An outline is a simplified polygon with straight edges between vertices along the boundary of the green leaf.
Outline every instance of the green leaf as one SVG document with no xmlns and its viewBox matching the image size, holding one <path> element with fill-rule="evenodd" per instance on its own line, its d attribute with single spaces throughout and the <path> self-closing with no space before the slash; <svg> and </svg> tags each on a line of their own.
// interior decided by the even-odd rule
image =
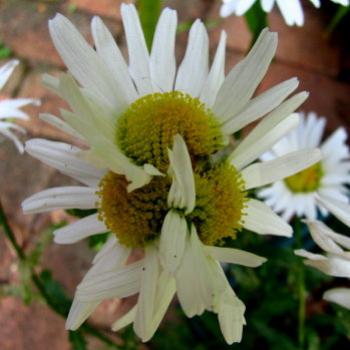
<svg viewBox="0 0 350 350">
<path fill-rule="evenodd" d="M 328 26 L 326 31 L 329 36 L 335 29 L 346 15 L 350 12 L 350 6 L 339 6 L 337 11 L 333 17 L 329 25 Z"/>
<path fill-rule="evenodd" d="M 261 6 L 259 1 L 256 1 L 254 5 L 246 12 L 245 17 L 248 27 L 252 35 L 252 44 L 255 42 L 259 35 L 262 30 L 266 27 L 268 27 L 268 20 L 267 15 L 263 10 Z"/>
<path fill-rule="evenodd" d="M 86 209 L 88 210 L 80 209 L 67 209 L 66 212 L 70 215 L 79 218 L 83 218 L 90 215 L 94 214 L 98 211 L 95 209 Z"/>
<path fill-rule="evenodd" d="M 154 34 L 159 16 L 161 11 L 161 0 L 138 0 L 137 5 L 140 17 L 140 19 L 146 42 L 148 49 L 151 50 L 153 39 Z"/>
<path fill-rule="evenodd" d="M 72 349 L 75 350 L 86 350 L 87 348 L 87 343 L 85 338 L 82 332 L 80 331 L 69 331 L 69 340 L 72 346 Z"/>
<path fill-rule="evenodd" d="M 88 241 L 89 247 L 97 251 L 99 251 L 107 240 L 110 233 L 108 232 L 99 234 L 89 237 Z"/>
</svg>

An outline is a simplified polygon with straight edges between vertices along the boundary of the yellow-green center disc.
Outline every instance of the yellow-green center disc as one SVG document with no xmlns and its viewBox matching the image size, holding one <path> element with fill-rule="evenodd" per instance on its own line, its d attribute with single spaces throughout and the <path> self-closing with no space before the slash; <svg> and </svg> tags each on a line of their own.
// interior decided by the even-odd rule
<svg viewBox="0 0 350 350">
<path fill-rule="evenodd" d="M 168 158 L 168 149 L 172 148 L 175 134 L 179 134 L 183 137 L 185 141 L 193 161 L 210 155 L 217 151 L 223 146 L 224 140 L 219 124 L 211 110 L 206 108 L 204 104 L 198 99 L 177 91 L 151 94 L 143 97 L 134 102 L 123 114 L 118 121 L 116 138 L 119 146 L 127 156 L 134 160 L 136 164 L 142 165 L 149 162 L 163 172 L 167 171 L 169 163 Z"/>
</svg>

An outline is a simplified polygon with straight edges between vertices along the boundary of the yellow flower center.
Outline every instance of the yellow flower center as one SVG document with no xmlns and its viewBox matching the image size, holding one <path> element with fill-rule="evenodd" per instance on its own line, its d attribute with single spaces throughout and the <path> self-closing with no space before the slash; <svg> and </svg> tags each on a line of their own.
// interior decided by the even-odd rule
<svg viewBox="0 0 350 350">
<path fill-rule="evenodd" d="M 183 137 L 185 141 L 193 161 L 205 158 L 217 151 L 223 146 L 224 140 L 220 127 L 211 110 L 207 109 L 203 103 L 198 99 L 177 91 L 151 94 L 143 97 L 134 102 L 121 116 L 118 122 L 116 139 L 119 146 L 127 156 L 134 160 L 136 164 L 142 165 L 146 163 L 150 163 L 163 172 L 167 171 L 169 163 L 168 158 L 168 149 L 172 147 L 175 135 L 179 134 Z"/>
<path fill-rule="evenodd" d="M 287 177 L 284 181 L 286 185 L 292 192 L 297 193 L 308 193 L 312 192 L 317 191 L 320 186 L 323 175 L 324 174 L 321 162 L 319 162 L 309 167 L 298 173 L 291 176 Z"/>
<path fill-rule="evenodd" d="M 169 209 L 167 205 L 167 198 L 171 183 L 171 177 L 154 177 L 150 183 L 143 187 L 132 192 L 128 193 L 127 188 L 127 182 L 123 176 L 110 172 L 105 175 L 100 184 L 98 193 L 99 197 L 99 218 L 106 224 L 107 228 L 116 235 L 120 243 L 126 246 L 135 248 L 144 246 L 159 236 L 164 219 Z M 225 237 L 235 238 L 236 233 L 242 226 L 242 213 L 245 203 L 245 194 L 243 181 L 235 169 L 225 163 L 217 166 L 207 171 L 202 171 L 195 174 L 196 191 L 197 193 L 196 206 L 193 212 L 187 216 L 188 222 L 193 222 L 196 226 L 201 240 L 207 244 L 218 244 Z"/>
</svg>

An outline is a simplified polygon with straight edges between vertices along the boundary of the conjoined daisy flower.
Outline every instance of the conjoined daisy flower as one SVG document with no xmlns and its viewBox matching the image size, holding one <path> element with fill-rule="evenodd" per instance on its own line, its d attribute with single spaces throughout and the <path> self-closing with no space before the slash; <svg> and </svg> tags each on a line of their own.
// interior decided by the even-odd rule
<svg viewBox="0 0 350 350">
<path fill-rule="evenodd" d="M 282 214 L 283 218 L 288 221 L 295 215 L 313 220 L 317 218 L 317 207 L 324 216 L 330 212 L 346 224 L 350 225 L 350 208 L 348 204 L 348 189 L 344 186 L 350 183 L 350 173 L 349 149 L 346 143 L 347 135 L 344 128 L 339 128 L 321 144 L 323 134 L 326 121 L 325 118 L 318 118 L 315 113 L 309 113 L 306 117 L 301 113 L 301 121 L 298 127 L 274 145 L 271 151 L 264 154 L 261 158 L 270 161 L 291 151 L 319 147 L 322 152 L 322 160 L 299 173 L 277 182 L 259 192 L 259 196 L 275 211 Z"/>
<path fill-rule="evenodd" d="M 219 262 L 233 263 L 253 267 L 259 266 L 265 259 L 244 251 L 222 247 L 227 238 L 234 239 L 242 227 L 260 234 L 291 236 L 292 228 L 263 203 L 249 197 L 249 190 L 262 186 L 291 175 L 319 161 L 321 155 L 317 149 L 297 151 L 266 163 L 254 162 L 284 135 L 298 124 L 299 116 L 291 114 L 308 96 L 304 91 L 287 98 L 298 87 L 298 79 L 292 78 L 253 98 L 253 94 L 266 72 L 276 50 L 277 35 L 264 30 L 249 54 L 224 77 L 226 33 L 222 33 L 213 62 L 209 69 L 208 36 L 203 23 L 197 20 L 191 28 L 184 58 L 177 69 L 175 59 L 175 44 L 177 13 L 169 9 L 163 10 L 156 29 L 152 49 L 149 55 L 135 6 L 123 4 L 121 11 L 127 41 L 129 64 L 125 61 L 111 34 L 98 17 L 92 19 L 93 49 L 65 17 L 58 15 L 48 24 L 55 46 L 71 72 L 57 79 L 46 75 L 45 82 L 68 102 L 73 111 L 62 110 L 63 120 L 49 114 L 41 117 L 86 143 L 84 150 L 67 144 L 38 139 L 28 141 L 25 148 L 29 154 L 81 182 L 80 186 L 51 188 L 34 195 L 22 203 L 25 213 L 37 213 L 69 208 L 96 209 L 95 213 L 56 231 L 55 242 L 64 244 L 73 243 L 89 236 L 108 231 L 113 233 L 93 261 L 93 265 L 78 287 L 66 324 L 67 329 L 77 329 L 105 298 L 122 298 L 138 294 L 137 304 L 112 326 L 115 331 L 133 322 L 135 332 L 144 341 L 149 340 L 155 332 L 175 294 L 188 318 L 207 310 L 217 313 L 222 333 L 229 344 L 240 341 L 244 323 L 244 305 L 235 294 L 227 280 Z M 234 143 L 230 135 L 264 116 L 266 116 L 240 144 Z M 136 249 L 143 252 L 144 257 L 131 263 L 129 258 Z"/>
<path fill-rule="evenodd" d="M 24 149 L 22 144 L 12 130 L 17 131 L 21 133 L 25 133 L 25 129 L 13 123 L 13 119 L 19 119 L 26 120 L 29 118 L 27 114 L 19 109 L 30 104 L 39 105 L 40 101 L 32 99 L 24 98 L 18 98 L 16 99 L 10 99 L 0 100 L 0 142 L 2 136 L 7 138 L 13 141 L 19 152 L 23 153 Z M 0 68 L 0 90 L 4 87 L 19 62 L 18 60 L 11 60 Z"/>
<path fill-rule="evenodd" d="M 275 4 L 277 5 L 287 25 L 292 26 L 292 25 L 303 26 L 304 22 L 304 15 L 302 6 L 300 0 L 260 0 L 261 8 L 266 12 L 271 12 Z M 253 5 L 257 0 L 222 0 L 223 2 L 220 10 L 220 14 L 223 18 L 233 14 L 240 16 L 244 15 Z M 349 6 L 349 0 L 330 0 L 344 6 Z M 321 0 L 310 0 L 315 7 L 319 8 L 321 4 Z"/>
<path fill-rule="evenodd" d="M 330 229 L 323 223 L 319 221 L 306 221 L 312 236 L 317 245 L 326 252 L 326 255 L 316 254 L 303 250 L 299 250 L 295 251 L 296 255 L 306 258 L 305 263 L 307 265 L 315 268 L 326 274 L 331 276 L 350 279 L 350 237 L 339 234 Z M 328 301 L 338 304 L 350 310 L 350 288 L 340 287 L 328 290 L 324 293 L 323 298 Z"/>
</svg>

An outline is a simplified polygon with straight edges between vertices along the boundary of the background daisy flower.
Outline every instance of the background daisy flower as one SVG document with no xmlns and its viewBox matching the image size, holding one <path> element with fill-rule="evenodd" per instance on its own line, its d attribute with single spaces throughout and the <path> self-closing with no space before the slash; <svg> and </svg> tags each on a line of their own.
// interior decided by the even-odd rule
<svg viewBox="0 0 350 350">
<path fill-rule="evenodd" d="M 305 263 L 307 265 L 315 268 L 326 274 L 331 276 L 350 279 L 350 238 L 344 235 L 339 234 L 330 229 L 323 223 L 319 221 L 306 221 L 310 231 L 311 235 L 318 246 L 326 252 L 326 255 L 317 254 L 311 253 L 305 250 L 299 250 L 295 251 L 296 255 L 306 258 Z M 350 288 L 344 288 L 340 287 L 328 290 L 324 293 L 323 298 L 328 301 L 338 304 L 350 310 Z"/>
<path fill-rule="evenodd" d="M 167 9 L 162 12 L 156 29 L 152 50 L 148 53 L 136 10 L 133 5 L 122 5 L 121 12 L 127 40 L 129 63 L 125 62 L 111 34 L 99 18 L 91 20 L 95 51 L 64 16 L 58 14 L 49 24 L 53 41 L 72 75 L 65 74 L 59 78 L 45 77 L 46 84 L 68 102 L 73 112 L 62 110 L 63 120 L 51 115 L 42 115 L 43 119 L 83 141 L 87 149 L 83 150 L 68 144 L 38 139 L 31 140 L 25 145 L 28 153 L 80 182 L 81 186 L 55 187 L 38 193 L 22 202 L 25 213 L 37 213 L 60 209 L 95 209 L 95 213 L 54 232 L 56 243 L 73 243 L 95 234 L 110 231 L 114 233 L 95 258 L 92 267 L 78 287 L 66 325 L 68 329 L 77 329 L 104 298 L 122 298 L 138 294 L 136 306 L 112 326 L 116 330 L 131 323 L 141 339 L 147 342 L 156 330 L 176 291 L 185 314 L 191 317 L 207 310 L 217 313 L 223 334 L 228 343 L 240 341 L 244 323 L 244 305 L 236 296 L 226 279 L 219 262 L 235 263 L 253 267 L 259 266 L 265 260 L 253 254 L 234 249 L 220 247 L 228 237 L 234 239 L 242 227 L 261 234 L 291 236 L 293 230 L 265 204 L 249 197 L 249 190 L 266 185 L 298 172 L 320 160 L 320 152 L 315 149 L 297 151 L 265 163 L 254 162 L 283 136 L 298 125 L 299 117 L 292 112 L 307 98 L 308 93 L 302 92 L 288 98 L 298 85 L 298 80 L 293 78 L 279 84 L 256 97 L 252 97 L 267 70 L 276 50 L 277 36 L 265 29 L 248 55 L 224 77 L 226 33 L 222 33 L 214 59 L 210 68 L 208 35 L 203 24 L 198 20 L 192 25 L 184 58 L 177 69 L 174 50 L 177 21 L 177 12 Z M 240 144 L 234 146 L 229 143 L 232 134 L 261 117 L 265 117 Z M 132 252 L 141 249 L 145 257 L 133 263 L 128 263 Z"/>
<path fill-rule="evenodd" d="M 278 7 L 287 25 L 292 26 L 292 25 L 303 26 L 304 22 L 304 15 L 302 7 L 300 0 L 260 0 L 261 8 L 266 12 L 271 12 L 275 3 Z M 220 14 L 223 18 L 233 14 L 240 16 L 244 15 L 253 5 L 257 0 L 224 0 L 220 10 Z M 344 6 L 349 6 L 349 0 L 330 0 L 336 3 L 340 4 Z M 319 8 L 321 4 L 320 0 L 310 0 L 315 7 Z"/>
<path fill-rule="evenodd" d="M 20 108 L 30 104 L 36 105 L 40 105 L 40 101 L 32 99 L 24 98 L 18 98 L 16 99 L 8 99 L 0 100 L 0 142 L 1 140 L 1 136 L 5 137 L 13 141 L 20 153 L 23 153 L 24 149 L 22 144 L 19 139 L 13 131 L 16 131 L 22 133 L 26 133 L 25 129 L 17 125 L 12 121 L 16 119 L 28 120 L 29 116 Z M 4 87 L 19 62 L 18 60 L 11 60 L 0 68 L 0 90 Z"/>
<path fill-rule="evenodd" d="M 301 172 L 276 183 L 262 190 L 258 194 L 273 210 L 281 214 L 284 219 L 288 221 L 295 215 L 313 220 L 317 218 L 317 208 L 325 216 L 329 211 L 345 223 L 350 223 L 350 216 L 348 212 L 348 192 L 346 185 L 350 183 L 350 174 L 349 149 L 346 143 L 347 135 L 344 128 L 339 128 L 322 143 L 321 142 L 325 125 L 325 118 L 318 118 L 315 113 L 309 113 L 306 117 L 301 113 L 301 122 L 298 127 L 281 140 L 268 152 L 262 156 L 262 160 L 270 160 L 297 150 L 319 147 L 322 152 L 322 160 L 313 166 Z"/>
</svg>

